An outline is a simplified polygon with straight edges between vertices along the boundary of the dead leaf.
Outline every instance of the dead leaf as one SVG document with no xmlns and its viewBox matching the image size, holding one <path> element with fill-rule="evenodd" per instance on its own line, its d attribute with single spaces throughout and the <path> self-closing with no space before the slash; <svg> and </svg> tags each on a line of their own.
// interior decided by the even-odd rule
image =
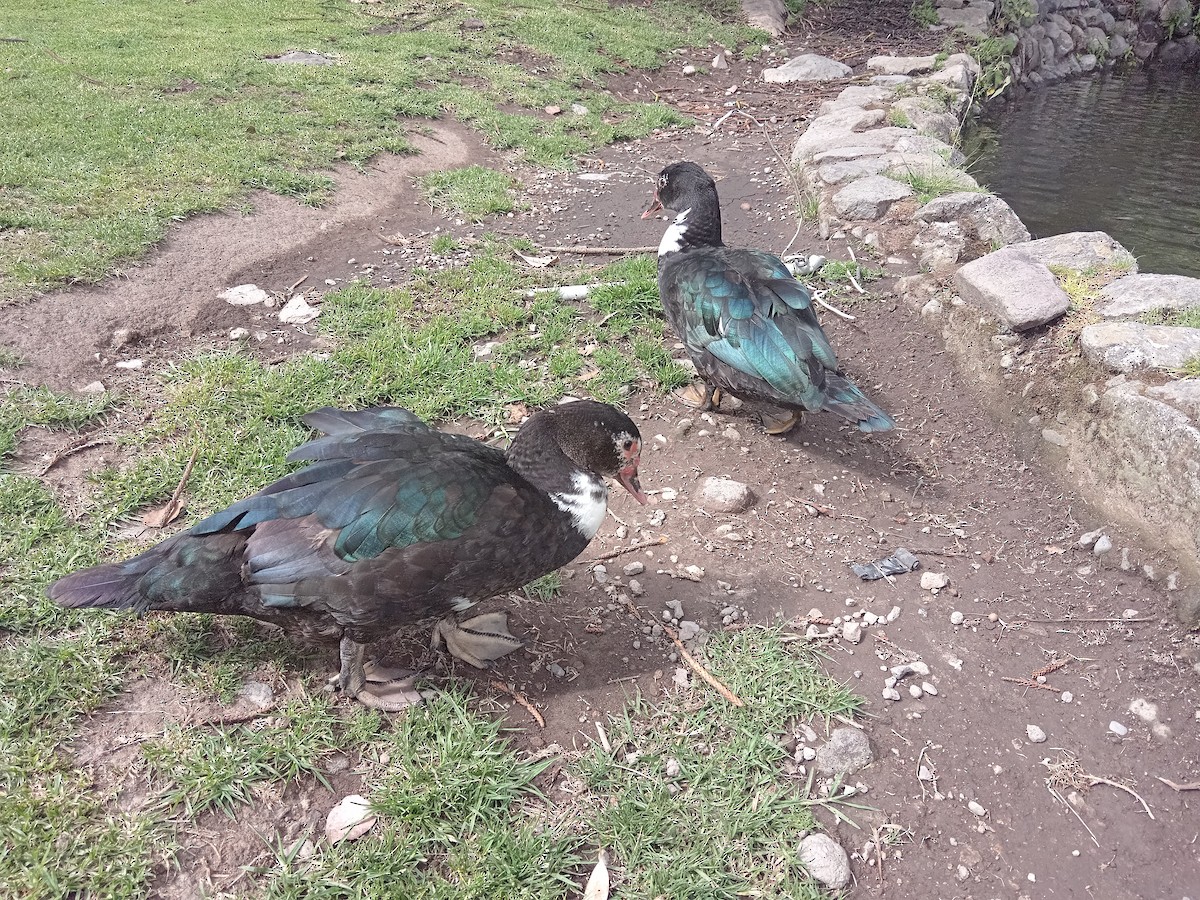
<svg viewBox="0 0 1200 900">
<path fill-rule="evenodd" d="M 544 268 L 552 265 L 557 261 L 557 257 L 552 255 L 542 256 L 528 256 L 518 251 L 514 252 L 528 265 L 533 268 Z"/>
<path fill-rule="evenodd" d="M 506 405 L 507 421 L 508 424 L 520 424 L 530 414 L 527 405 L 522 402 L 517 402 Z"/>
<path fill-rule="evenodd" d="M 1065 548 L 1054 545 L 1047 545 L 1042 549 L 1049 554 L 1058 555 L 1065 553 Z"/>
<path fill-rule="evenodd" d="M 606 850 L 600 849 L 597 863 L 586 884 L 582 900 L 608 900 L 610 893 L 610 879 L 607 864 L 608 855 Z"/>
<path fill-rule="evenodd" d="M 578 381 L 585 382 L 593 379 L 601 374 L 600 368 L 590 367 L 578 376 Z"/>
<path fill-rule="evenodd" d="M 552 116 L 561 114 L 562 110 L 561 107 L 553 105 L 548 105 L 544 108 L 544 112 Z"/>
<path fill-rule="evenodd" d="M 161 507 L 147 511 L 142 516 L 142 521 L 148 526 L 154 528 L 162 528 L 180 516 L 186 505 L 182 497 L 185 488 L 198 454 L 198 447 L 193 452 L 182 474 L 179 482 L 169 501 Z"/>
</svg>

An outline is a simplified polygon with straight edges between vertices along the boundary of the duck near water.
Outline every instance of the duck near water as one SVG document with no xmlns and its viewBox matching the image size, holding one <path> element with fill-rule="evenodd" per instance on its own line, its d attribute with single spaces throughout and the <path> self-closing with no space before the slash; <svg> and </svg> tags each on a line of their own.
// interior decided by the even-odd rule
<svg viewBox="0 0 1200 900">
<path fill-rule="evenodd" d="M 340 641 L 340 673 L 332 679 L 341 690 L 375 709 L 398 710 L 417 700 L 411 672 L 384 669 L 365 660 L 365 645 L 422 619 L 443 615 L 435 630 L 453 654 L 480 667 L 522 645 L 507 631 L 505 615 L 492 613 L 459 623 L 452 616 L 489 597 L 516 589 L 574 559 L 587 545 L 605 517 L 608 491 L 604 476 L 613 477 L 642 504 L 649 502 L 638 481 L 641 435 L 631 420 L 614 406 L 579 400 L 535 413 L 520 429 L 506 453 L 466 436 L 435 431 L 405 409 L 383 408 L 349 412 L 324 407 L 301 420 L 325 434 L 297 448 L 287 458 L 312 463 L 133 558 L 76 572 L 51 584 L 47 593 L 58 605 L 245 615 L 312 637 Z"/>
<path fill-rule="evenodd" d="M 678 213 L 661 240 L 658 256 L 658 286 L 667 319 L 687 350 L 706 386 L 699 407 L 707 410 L 720 401 L 719 391 L 790 410 L 781 418 L 766 416 L 770 433 L 785 433 L 799 421 L 801 411 L 829 410 L 840 415 L 865 432 L 888 431 L 896 425 L 890 416 L 865 396 L 859 388 L 838 371 L 838 360 L 816 317 L 809 291 L 795 279 L 776 255 L 762 251 L 732 249 L 723 245 L 719 199 L 713 179 L 696 163 L 678 162 L 665 167 L 659 175 L 653 201 L 643 220 L 666 208 Z"/>
</svg>

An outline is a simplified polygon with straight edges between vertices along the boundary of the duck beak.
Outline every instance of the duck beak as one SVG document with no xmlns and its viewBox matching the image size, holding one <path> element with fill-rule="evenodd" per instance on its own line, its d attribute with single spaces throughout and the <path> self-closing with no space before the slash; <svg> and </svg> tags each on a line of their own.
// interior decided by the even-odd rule
<svg viewBox="0 0 1200 900">
<path fill-rule="evenodd" d="M 641 219 L 645 220 L 650 218 L 665 208 L 659 199 L 658 194 L 656 189 L 652 203 L 648 209 L 642 214 Z"/>
<path fill-rule="evenodd" d="M 617 475 L 617 479 L 620 483 L 640 504 L 645 505 L 650 504 L 650 498 L 642 491 L 636 463 L 619 471 Z"/>
</svg>

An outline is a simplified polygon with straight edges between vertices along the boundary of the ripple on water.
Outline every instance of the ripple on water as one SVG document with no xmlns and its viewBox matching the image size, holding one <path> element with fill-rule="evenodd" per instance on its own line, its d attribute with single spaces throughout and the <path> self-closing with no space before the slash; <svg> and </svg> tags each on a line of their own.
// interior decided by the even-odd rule
<svg viewBox="0 0 1200 900">
<path fill-rule="evenodd" d="M 972 174 L 1013 206 L 1036 238 L 1077 230 L 1104 230 L 1138 256 L 1140 270 L 1200 277 L 1200 72 L 1139 72 L 1112 74 L 1050 85 L 991 111 L 975 135 Z"/>
</svg>

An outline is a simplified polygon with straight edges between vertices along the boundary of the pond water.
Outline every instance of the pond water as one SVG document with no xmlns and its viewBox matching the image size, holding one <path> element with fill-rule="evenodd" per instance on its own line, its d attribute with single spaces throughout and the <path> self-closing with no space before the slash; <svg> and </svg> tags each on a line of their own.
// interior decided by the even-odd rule
<svg viewBox="0 0 1200 900">
<path fill-rule="evenodd" d="M 1137 256 L 1140 271 L 1200 276 L 1200 72 L 1137 72 L 1113 74 L 1049 85 L 989 111 L 968 140 L 972 159 L 971 174 L 1010 204 L 1036 238 L 1072 231 L 1106 231 Z"/>
</svg>

